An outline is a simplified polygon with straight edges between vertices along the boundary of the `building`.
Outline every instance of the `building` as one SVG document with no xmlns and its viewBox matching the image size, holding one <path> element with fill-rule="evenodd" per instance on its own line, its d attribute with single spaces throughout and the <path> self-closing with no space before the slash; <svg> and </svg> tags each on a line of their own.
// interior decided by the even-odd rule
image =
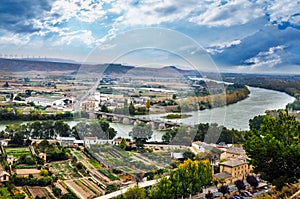
<svg viewBox="0 0 300 199">
<path fill-rule="evenodd" d="M 73 147 L 74 145 L 74 143 L 76 139 L 75 137 L 59 137 L 58 140 L 63 147 Z"/>
<path fill-rule="evenodd" d="M 0 181 L 1 183 L 9 181 L 10 175 L 9 173 L 5 171 L 1 171 L 0 174 Z"/>
<path fill-rule="evenodd" d="M 44 160 L 45 163 L 46 161 L 46 153 L 39 153 L 38 157 Z"/>
<path fill-rule="evenodd" d="M 84 146 L 86 147 L 90 147 L 90 145 L 100 144 L 104 145 L 102 144 L 114 144 L 114 141 L 113 140 L 109 140 L 99 139 L 96 137 L 84 137 Z"/>
<path fill-rule="evenodd" d="M 224 153 L 222 153 L 220 158 L 223 159 L 239 158 L 240 159 L 247 159 L 246 153 L 244 149 L 241 147 L 230 147 L 232 148 L 228 148 Z"/>
<path fill-rule="evenodd" d="M 245 178 L 249 172 L 249 167 L 248 162 L 244 161 L 246 160 L 235 159 L 231 159 L 224 162 L 220 163 L 219 162 L 220 169 L 220 173 L 213 175 L 217 178 L 220 179 L 222 178 L 226 180 L 226 182 L 231 183 L 235 182 L 237 180 L 241 180 Z"/>
</svg>

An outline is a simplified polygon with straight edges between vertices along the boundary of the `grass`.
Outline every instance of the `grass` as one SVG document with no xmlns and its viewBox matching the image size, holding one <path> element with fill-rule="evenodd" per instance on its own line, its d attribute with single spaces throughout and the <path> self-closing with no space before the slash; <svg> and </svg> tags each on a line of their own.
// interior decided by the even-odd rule
<svg viewBox="0 0 300 199">
<path fill-rule="evenodd" d="M 59 162 L 51 163 L 51 166 L 53 170 L 53 173 L 61 179 L 70 179 L 74 178 L 81 177 L 78 173 L 74 171 L 74 168 L 70 165 L 68 161 L 63 161 Z"/>
<path fill-rule="evenodd" d="M 11 147 L 7 147 L 9 148 L 5 148 L 7 155 L 12 155 L 16 158 L 20 158 L 23 155 L 31 155 L 29 150 L 28 147 L 17 147 L 15 148 Z"/>
<path fill-rule="evenodd" d="M 13 198 L 10 192 L 9 192 L 7 187 L 1 187 L 0 190 L 0 198 L 1 198 L 5 199 L 3 198 L 8 199 L 13 199 Z"/>
<path fill-rule="evenodd" d="M 118 180 L 120 180 L 120 178 L 110 173 L 110 171 L 108 170 L 99 169 L 99 172 L 106 176 L 107 177 L 111 180 L 113 181 Z"/>
<path fill-rule="evenodd" d="M 89 163 L 95 167 L 97 169 L 102 169 L 102 167 L 97 161 L 93 159 L 89 159 Z"/>
<path fill-rule="evenodd" d="M 14 168 L 19 169 L 27 169 L 36 168 L 36 165 L 16 165 L 16 167 Z"/>
<path fill-rule="evenodd" d="M 73 153 L 78 157 L 76 158 L 82 159 L 82 157 L 80 153 L 76 151 Z"/>
</svg>

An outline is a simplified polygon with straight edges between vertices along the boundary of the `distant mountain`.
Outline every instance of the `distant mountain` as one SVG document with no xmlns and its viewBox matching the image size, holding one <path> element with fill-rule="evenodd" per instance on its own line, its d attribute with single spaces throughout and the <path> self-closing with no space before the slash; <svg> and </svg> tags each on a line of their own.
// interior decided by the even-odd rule
<svg viewBox="0 0 300 199">
<path fill-rule="evenodd" d="M 49 72 L 54 72 L 59 71 L 64 72 L 68 72 L 71 74 L 79 73 L 83 74 L 94 73 L 103 73 L 107 75 L 115 75 L 142 76 L 164 77 L 185 76 L 200 76 L 199 72 L 195 70 L 184 70 L 180 69 L 175 66 L 167 66 L 162 68 L 158 68 L 126 66 L 121 64 L 96 64 L 98 65 L 89 64 L 69 63 L 57 62 L 49 61 L 24 60 L 16 59 L 0 59 L 0 71 L 17 72 L 28 72 L 32 71 Z"/>
</svg>

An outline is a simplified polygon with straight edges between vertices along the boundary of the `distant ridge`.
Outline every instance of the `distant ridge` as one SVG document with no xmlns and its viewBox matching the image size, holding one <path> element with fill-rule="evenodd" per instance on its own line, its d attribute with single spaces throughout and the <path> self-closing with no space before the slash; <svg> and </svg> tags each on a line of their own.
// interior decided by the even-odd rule
<svg viewBox="0 0 300 199">
<path fill-rule="evenodd" d="M 113 64 L 115 63 L 107 64 L 86 64 L 72 63 L 56 62 L 54 58 L 52 61 L 32 60 L 10 59 L 6 59 L 0 58 L 0 71 L 15 72 L 28 72 L 32 71 L 49 72 L 57 72 L 55 71 L 67 72 L 71 74 L 75 74 L 76 72 L 85 73 L 93 72 L 96 73 L 103 72 L 107 75 L 120 75 L 124 74 L 128 75 L 147 76 L 158 76 L 163 77 L 174 76 L 199 76 L 199 72 L 195 70 L 186 70 L 180 69 L 175 66 L 166 66 L 162 68 L 151 68 L 149 67 L 145 68 L 141 67 L 127 66 L 120 64 Z"/>
</svg>

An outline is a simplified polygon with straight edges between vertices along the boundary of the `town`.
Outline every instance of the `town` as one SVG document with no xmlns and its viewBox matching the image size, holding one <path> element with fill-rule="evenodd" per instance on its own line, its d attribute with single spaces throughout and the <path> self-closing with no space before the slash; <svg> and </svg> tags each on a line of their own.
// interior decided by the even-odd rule
<svg viewBox="0 0 300 199">
<path fill-rule="evenodd" d="M 41 71 L 24 77 L 15 72 L 14 76 L 1 75 L 1 97 L 2 95 L 0 119 L 7 122 L 0 125 L 1 159 L 1 182 L 4 186 L 0 190 L 4 198 L 79 198 L 83 199 L 96 198 L 117 198 L 122 197 L 133 198 L 130 194 L 144 192 L 151 198 L 173 198 L 182 197 L 205 198 L 220 197 L 247 198 L 264 196 L 272 190 L 270 183 L 256 173 L 249 157 L 243 147 L 247 131 L 230 129 L 214 123 L 182 123 L 183 119 L 191 117 L 190 112 L 216 108 L 232 104 L 247 98 L 250 92 L 244 85 L 218 82 L 199 77 L 182 76 L 168 77 L 164 77 L 164 73 L 155 77 L 139 76 L 127 74 L 120 75 L 110 74 L 102 75 L 100 79 L 89 79 L 84 75 L 75 77 L 69 70 L 67 75 L 49 74 Z M 269 112 L 267 116 L 259 116 L 250 121 L 250 129 L 258 129 L 264 117 L 280 114 L 276 112 Z M 189 177 L 188 167 L 200 167 L 207 168 Z M 182 178 L 185 183 L 180 185 L 176 177 L 182 168 L 185 174 Z M 160 190 L 167 182 L 179 191 Z M 169 73 L 176 69 L 172 67 L 165 67 L 164 72 Z M 148 116 L 163 114 L 158 118 L 152 118 Z M 113 129 L 119 125 L 120 129 Z"/>
</svg>

